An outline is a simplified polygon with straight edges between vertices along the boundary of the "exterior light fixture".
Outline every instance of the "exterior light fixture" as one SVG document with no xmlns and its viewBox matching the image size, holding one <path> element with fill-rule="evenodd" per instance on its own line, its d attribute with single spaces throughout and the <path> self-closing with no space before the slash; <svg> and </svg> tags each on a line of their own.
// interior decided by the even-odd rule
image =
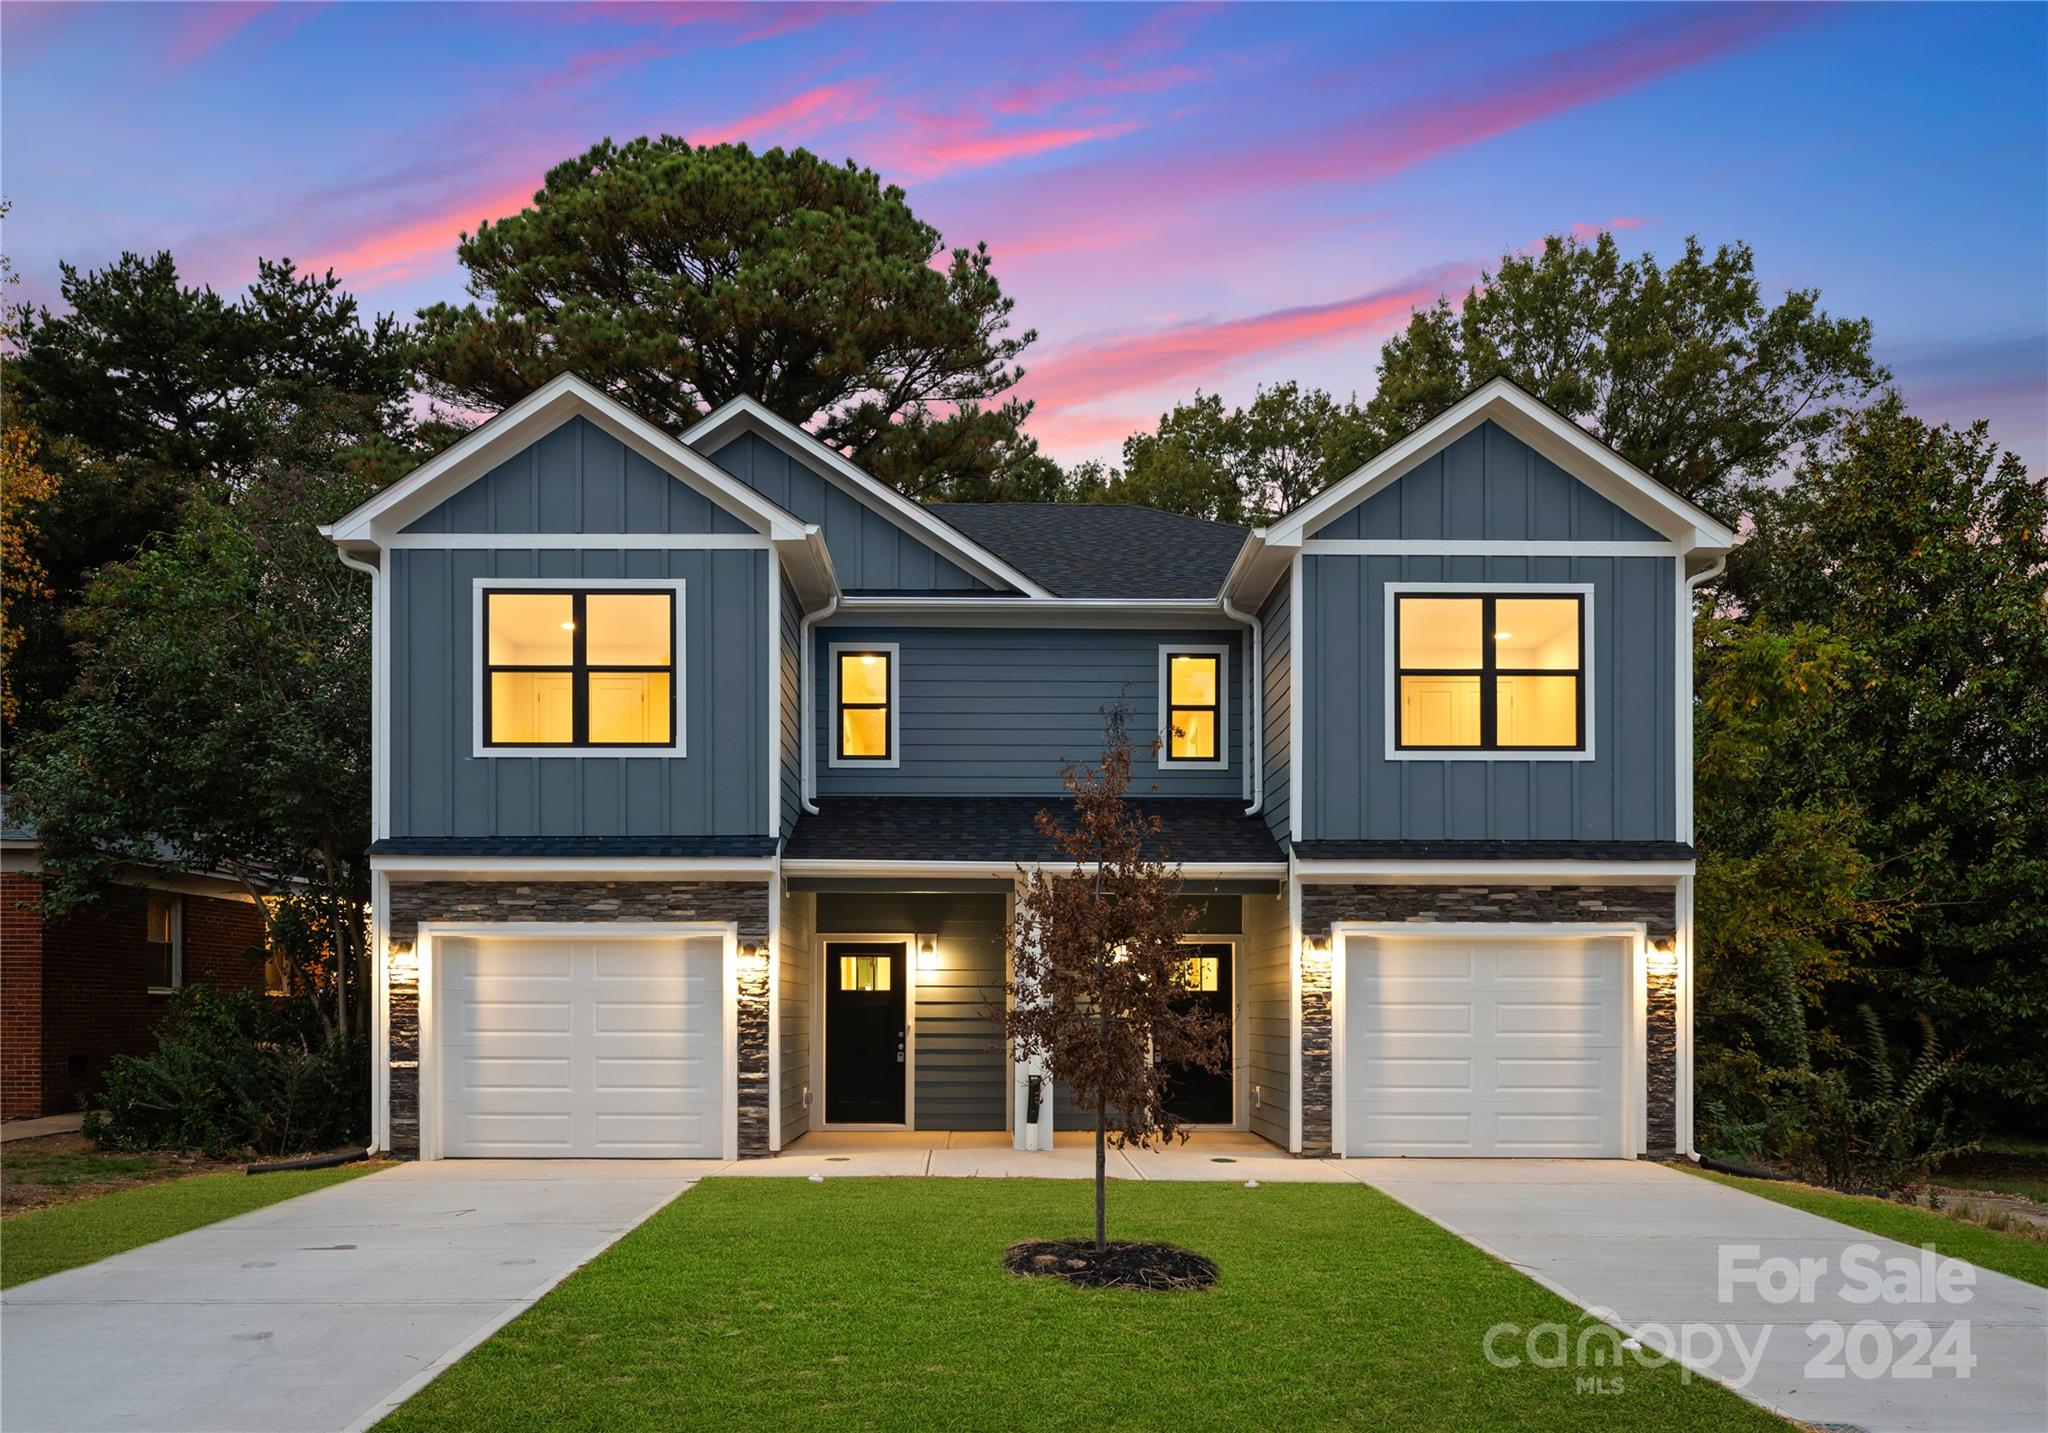
<svg viewBox="0 0 2048 1433">
<path fill-rule="evenodd" d="M 916 937 L 918 957 L 918 968 L 922 973 L 938 970 L 938 961 L 936 953 L 936 936 L 931 934 L 923 934 Z"/>
<path fill-rule="evenodd" d="M 1318 936 L 1311 935 L 1303 937 L 1302 952 L 1304 960 L 1311 961 L 1327 961 L 1330 955 L 1330 940 L 1328 936 Z"/>
<path fill-rule="evenodd" d="M 1661 938 L 1650 941 L 1645 966 L 1650 973 L 1658 975 L 1674 974 L 1677 967 L 1676 944 L 1673 938 Z"/>
<path fill-rule="evenodd" d="M 753 940 L 744 940 L 739 943 L 738 953 L 744 959 L 765 964 L 768 958 L 769 946 L 765 941 Z"/>
</svg>

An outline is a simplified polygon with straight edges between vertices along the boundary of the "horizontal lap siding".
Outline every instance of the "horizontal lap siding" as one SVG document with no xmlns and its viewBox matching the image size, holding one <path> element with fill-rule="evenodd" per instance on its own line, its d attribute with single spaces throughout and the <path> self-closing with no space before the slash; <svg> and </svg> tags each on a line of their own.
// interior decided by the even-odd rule
<svg viewBox="0 0 2048 1433">
<path fill-rule="evenodd" d="M 910 895 L 825 894 L 817 898 L 817 929 L 835 935 L 872 934 L 934 935 L 933 968 L 927 969 L 914 947 L 908 956 L 915 970 L 914 1063 L 916 1129 L 997 1131 L 1006 1128 L 1005 1099 L 1008 1071 L 999 1019 L 993 1017 L 1003 1000 L 1005 898 L 996 894 Z"/>
<path fill-rule="evenodd" d="M 404 530 L 419 534 L 608 533 L 745 533 L 752 530 L 745 522 L 586 420 L 575 417 L 454 494 Z"/>
<path fill-rule="evenodd" d="M 1285 897 L 1281 897 L 1245 897 L 1243 972 L 1247 987 L 1245 1004 L 1247 1025 L 1242 1042 L 1254 1096 L 1249 1113 L 1250 1128 L 1256 1133 L 1284 1147 L 1291 1139 L 1292 1079 L 1292 1010 L 1291 987 L 1292 941 Z"/>
<path fill-rule="evenodd" d="M 1260 615 L 1264 648 L 1262 686 L 1263 796 L 1263 815 L 1275 837 L 1284 840 L 1289 836 L 1291 813 L 1290 765 L 1291 665 L 1291 573 L 1283 576 Z"/>
<path fill-rule="evenodd" d="M 392 834 L 396 836 L 567 836 L 740 834 L 770 831 L 766 779 L 769 750 L 766 551 L 605 549 L 595 536 L 589 549 L 520 549 L 512 538 L 503 549 L 397 550 L 392 553 Z M 473 600 L 475 581 L 484 578 L 681 578 L 687 583 L 681 701 L 687 756 L 475 757 L 474 700 L 480 674 Z"/>
<path fill-rule="evenodd" d="M 809 1129 L 810 1114 L 803 1099 L 812 1082 L 814 976 L 810 915 L 813 897 L 784 890 L 780 895 L 781 911 L 777 951 L 778 977 L 780 1140 L 785 1146 Z"/>
<path fill-rule="evenodd" d="M 1304 556 L 1304 760 L 1304 836 L 1308 839 L 1674 839 L 1676 834 L 1675 635 L 1675 560 L 1650 557 L 1370 557 Z M 1590 692 L 1596 760 L 1391 761 L 1384 758 L 1389 654 L 1385 651 L 1384 588 L 1389 582 L 1454 582 L 1482 589 L 1490 583 L 1591 583 L 1594 675 Z"/>
<path fill-rule="evenodd" d="M 859 628 L 823 626 L 816 629 L 817 780 L 820 794 L 983 795 L 1058 795 L 1065 763 L 1093 764 L 1102 754 L 1105 712 L 1121 700 L 1130 710 L 1132 739 L 1141 747 L 1160 729 L 1158 659 L 1161 645 L 1229 646 L 1229 768 L 1215 771 L 1162 770 L 1149 755 L 1134 767 L 1133 791 L 1196 796 L 1232 796 L 1242 792 L 1242 648 L 1237 631 L 1049 630 L 1004 628 Z M 895 768 L 858 769 L 831 766 L 830 646 L 863 643 L 899 644 L 901 765 Z"/>
<path fill-rule="evenodd" d="M 780 603 L 781 633 L 778 652 L 780 701 L 778 741 L 781 776 L 779 817 L 781 834 L 788 835 L 801 815 L 801 766 L 800 755 L 801 703 L 800 691 L 801 613 L 793 587 L 778 574 L 777 579 L 781 584 Z"/>
<path fill-rule="evenodd" d="M 956 591 L 989 590 L 983 583 L 792 454 L 760 435 L 746 434 L 711 454 L 713 462 L 803 521 L 820 524 L 840 585 L 846 591 Z"/>
</svg>

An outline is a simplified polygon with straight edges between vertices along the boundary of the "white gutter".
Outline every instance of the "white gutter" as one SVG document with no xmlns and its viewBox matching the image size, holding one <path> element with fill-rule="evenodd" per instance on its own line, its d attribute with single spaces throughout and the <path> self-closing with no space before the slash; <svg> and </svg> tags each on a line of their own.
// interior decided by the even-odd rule
<svg viewBox="0 0 2048 1433">
<path fill-rule="evenodd" d="M 1250 635 L 1250 654 L 1245 676 L 1246 718 L 1244 725 L 1245 765 L 1250 786 L 1249 803 L 1244 814 L 1250 817 L 1259 814 L 1263 803 L 1263 724 L 1262 720 L 1263 674 L 1262 658 L 1263 636 L 1262 622 L 1256 615 L 1243 612 L 1234 606 L 1226 594 L 1218 598 L 1224 615 L 1247 625 Z"/>
<path fill-rule="evenodd" d="M 818 623 L 832 616 L 841 606 L 842 597 L 836 590 L 824 606 L 804 616 L 800 623 L 800 680 L 798 693 L 800 725 L 800 805 L 805 813 L 816 815 L 820 812 L 815 802 L 815 732 L 814 669 L 812 632 Z"/>
<path fill-rule="evenodd" d="M 1135 599 L 1015 597 L 998 599 L 846 596 L 842 605 L 846 612 L 895 613 L 939 612 L 980 615 L 1026 612 L 1060 614 L 1141 612 L 1167 614 L 1214 614 L 1219 610 L 1216 599 Z"/>
</svg>

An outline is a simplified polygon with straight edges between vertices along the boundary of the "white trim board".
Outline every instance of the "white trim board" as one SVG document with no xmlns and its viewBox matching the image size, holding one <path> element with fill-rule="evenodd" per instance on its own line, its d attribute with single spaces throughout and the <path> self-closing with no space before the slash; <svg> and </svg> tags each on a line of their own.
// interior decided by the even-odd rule
<svg viewBox="0 0 2048 1433">
<path fill-rule="evenodd" d="M 828 688 L 826 748 L 828 769 L 898 769 L 901 765 L 901 653 L 899 643 L 848 641 L 828 644 Z M 889 755 L 883 759 L 840 756 L 840 656 L 842 652 L 855 655 L 886 654 L 888 659 L 888 735 Z"/>
<path fill-rule="evenodd" d="M 419 1067 L 417 1084 L 419 1105 L 419 1160 L 443 1159 L 443 1133 L 440 1124 L 443 1091 L 433 942 L 442 937 L 477 939 L 683 940 L 711 937 L 722 938 L 721 984 L 723 1060 L 721 1079 L 722 1158 L 730 1162 L 738 1158 L 738 1059 L 737 924 L 732 922 L 419 922 L 415 944 L 418 971 Z"/>
<path fill-rule="evenodd" d="M 1333 1156 L 1347 1158 L 1345 1068 L 1348 1021 L 1346 972 L 1350 939 L 1466 942 L 1489 940 L 1623 940 L 1629 989 L 1624 992 L 1624 1020 L 1620 1159 L 1636 1159 L 1647 1146 L 1646 985 L 1647 928 L 1643 922 L 1525 923 L 1452 922 L 1434 923 L 1379 922 L 1336 922 L 1331 930 L 1331 1046 L 1330 1139 Z"/>
<path fill-rule="evenodd" d="M 556 857 L 464 855 L 433 856 L 386 854 L 371 856 L 371 870 L 392 877 L 429 879 L 456 876 L 482 881 L 515 881 L 531 879 L 712 880 L 717 879 L 766 880 L 774 876 L 774 857 L 630 857 L 624 856 Z"/>
<path fill-rule="evenodd" d="M 1594 860 L 1522 860 L 1518 859 L 1434 861 L 1390 859 L 1350 860 L 1323 860 L 1305 856 L 1298 861 L 1298 878 L 1305 883 L 1426 884 L 1459 884 L 1481 876 L 1493 884 L 1539 884 L 1563 879 L 1604 884 L 1666 886 L 1695 873 L 1696 863 L 1691 860 L 1653 860 L 1626 862 Z"/>
<path fill-rule="evenodd" d="M 1595 590 L 1593 583 L 1392 581 L 1381 584 L 1384 668 L 1383 755 L 1387 761 L 1480 762 L 1499 761 L 1589 762 L 1596 759 Z M 1581 748 L 1566 750 L 1553 749 L 1397 748 L 1396 739 L 1398 653 L 1395 649 L 1396 598 L 1402 594 L 1435 593 L 1482 596 L 1508 594 L 1575 595 L 1582 597 L 1581 664 L 1578 674 L 1582 685 L 1580 704 L 1584 727 Z"/>
<path fill-rule="evenodd" d="M 339 519 L 325 531 L 334 541 L 364 540 L 382 544 L 399 535 L 407 525 L 557 427 L 579 415 L 751 525 L 760 533 L 778 539 L 801 539 L 805 525 L 700 454 L 676 440 L 580 376 L 564 373 L 510 406 L 447 449 Z"/>
<path fill-rule="evenodd" d="M 1733 548 L 1737 536 L 1706 512 L 1671 491 L 1617 453 L 1507 379 L 1495 378 L 1303 505 L 1269 526 L 1265 540 L 1269 545 L 1296 546 L 1324 522 L 1366 500 L 1410 471 L 1415 465 L 1491 420 L 1607 499 L 1687 551 Z"/>
<path fill-rule="evenodd" d="M 472 579 L 471 632 L 472 758 L 635 758 L 677 759 L 687 757 L 687 578 L 519 578 L 479 577 Z M 672 635 L 673 732 L 668 746 L 550 746 L 516 747 L 487 745 L 484 721 L 484 681 L 487 658 L 484 619 L 484 593 L 496 590 L 514 591 L 535 590 L 598 592 L 671 591 L 674 595 L 674 628 Z"/>
<path fill-rule="evenodd" d="M 849 1132 L 916 1130 L 915 1087 L 916 1053 L 917 963 L 916 935 L 890 932 L 813 933 L 812 1002 L 812 1028 L 816 1033 L 812 1043 L 812 1086 L 815 1092 L 812 1129 Z M 829 1121 L 829 1093 L 826 1082 L 827 1048 L 830 1039 L 826 1014 L 826 984 L 828 976 L 831 944 L 901 944 L 903 948 L 905 1021 L 904 1098 L 905 1119 L 899 1124 Z"/>
<path fill-rule="evenodd" d="M 801 427 L 776 414 L 752 397 L 742 395 L 728 401 L 682 434 L 682 442 L 699 451 L 716 449 L 731 431 L 744 429 L 796 450 L 796 455 L 816 464 L 826 478 L 871 509 L 991 585 L 1006 586 L 1039 598 L 1053 595 L 1006 561 L 876 478 Z"/>
<path fill-rule="evenodd" d="M 1157 767 L 1163 771 L 1223 771 L 1229 769 L 1231 690 L 1231 645 L 1166 642 L 1158 646 L 1158 683 L 1157 734 L 1160 744 L 1156 757 Z M 1216 757 L 1209 759 L 1179 759 L 1171 756 L 1171 684 L 1169 658 L 1180 655 L 1217 657 L 1217 727 L 1215 735 Z"/>
<path fill-rule="evenodd" d="M 381 544 L 387 550 L 570 550 L 596 552 L 615 550 L 647 550 L 670 551 L 771 550 L 774 541 L 758 534 L 552 533 L 464 534 L 399 533 Z"/>
</svg>

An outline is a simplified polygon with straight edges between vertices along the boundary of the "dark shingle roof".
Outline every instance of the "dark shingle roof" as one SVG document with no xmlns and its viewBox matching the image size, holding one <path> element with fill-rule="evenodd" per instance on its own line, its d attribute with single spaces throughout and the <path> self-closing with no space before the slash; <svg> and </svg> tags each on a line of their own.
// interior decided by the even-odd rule
<svg viewBox="0 0 2048 1433">
<path fill-rule="evenodd" d="M 1129 504 L 983 503 L 927 504 L 928 510 L 1057 595 L 1070 598 L 1213 599 L 1245 539 L 1245 528 Z"/>
<path fill-rule="evenodd" d="M 1069 817 L 1072 806 L 1064 797 L 833 797 L 818 799 L 819 815 L 802 815 L 784 850 L 786 860 L 895 860 L 1005 862 L 1057 861 L 1065 852 L 1039 835 L 1034 819 L 1041 808 Z M 1167 798 L 1131 803 L 1142 810 L 1161 814 L 1171 860 L 1202 863 L 1282 864 L 1285 858 L 1262 819 L 1244 816 L 1242 801 L 1199 798 Z"/>
<path fill-rule="evenodd" d="M 644 836 L 640 837 L 516 837 L 388 838 L 374 842 L 369 849 L 370 855 L 490 857 L 597 857 L 716 858 L 765 857 L 773 855 L 776 840 L 769 836 Z"/>
<path fill-rule="evenodd" d="M 1379 839 L 1375 840 L 1312 840 L 1296 842 L 1294 850 L 1301 859 L 1350 860 L 1481 861 L 1544 860 L 1664 861 L 1693 860 L 1696 854 L 1690 845 L 1678 841 L 1452 840 Z"/>
</svg>

